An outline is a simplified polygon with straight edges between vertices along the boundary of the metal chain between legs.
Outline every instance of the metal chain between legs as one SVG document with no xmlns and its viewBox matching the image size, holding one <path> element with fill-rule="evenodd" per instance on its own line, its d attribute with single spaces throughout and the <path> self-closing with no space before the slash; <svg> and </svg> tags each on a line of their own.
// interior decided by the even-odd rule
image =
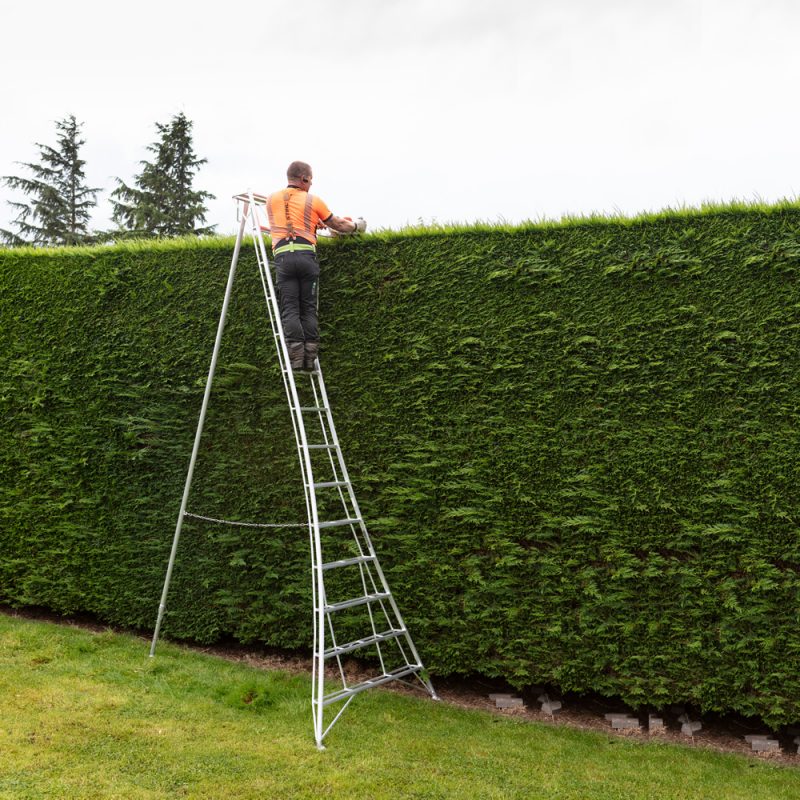
<svg viewBox="0 0 800 800">
<path fill-rule="evenodd" d="M 233 521 L 208 517 L 194 514 L 188 512 L 184 512 L 183 516 L 208 522 L 236 526 L 258 528 L 307 528 L 309 523 L 256 523 Z"/>
</svg>

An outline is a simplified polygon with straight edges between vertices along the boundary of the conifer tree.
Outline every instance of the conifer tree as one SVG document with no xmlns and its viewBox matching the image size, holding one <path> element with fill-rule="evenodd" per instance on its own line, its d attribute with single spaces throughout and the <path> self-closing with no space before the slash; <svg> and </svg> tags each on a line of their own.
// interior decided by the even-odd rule
<svg viewBox="0 0 800 800">
<path fill-rule="evenodd" d="M 58 133 L 56 147 L 35 143 L 40 151 L 40 163 L 17 162 L 31 173 L 31 177 L 3 176 L 0 180 L 4 185 L 23 192 L 31 198 L 29 202 L 7 201 L 18 213 L 12 224 L 16 226 L 17 232 L 0 229 L 0 239 L 7 244 L 18 245 L 28 244 L 41 245 L 72 245 L 90 242 L 93 237 L 88 228 L 91 209 L 96 205 L 99 188 L 90 188 L 85 185 L 84 162 L 79 156 L 80 147 L 86 142 L 80 136 L 81 125 L 72 114 L 55 123 Z"/>
<path fill-rule="evenodd" d="M 134 178 L 135 184 L 132 188 L 117 177 L 118 186 L 112 193 L 113 219 L 122 230 L 133 235 L 149 237 L 165 237 L 192 234 L 199 235 L 213 232 L 214 226 L 202 227 L 207 211 L 204 201 L 215 198 L 211 193 L 192 189 L 195 172 L 208 160 L 196 158 L 193 148 L 191 131 L 193 123 L 181 112 L 166 124 L 155 123 L 161 139 L 146 148 L 156 155 L 154 162 L 141 161 L 142 172 Z"/>
</svg>

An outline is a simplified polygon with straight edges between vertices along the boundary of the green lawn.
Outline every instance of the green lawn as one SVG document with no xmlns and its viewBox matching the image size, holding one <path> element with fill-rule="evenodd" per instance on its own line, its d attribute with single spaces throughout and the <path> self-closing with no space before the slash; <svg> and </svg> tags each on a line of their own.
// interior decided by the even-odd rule
<svg viewBox="0 0 800 800">
<path fill-rule="evenodd" d="M 326 741 L 327 751 L 317 752 L 312 737 L 308 678 L 265 672 L 160 642 L 157 658 L 149 659 L 147 642 L 130 636 L 99 633 L 0 615 L 0 798 L 222 798 L 226 800 L 298 798 L 364 800 L 388 798 L 565 798 L 587 800 L 611 798 L 700 798 L 792 800 L 800 799 L 800 771 L 729 755 L 534 724 L 377 690 L 358 696 Z"/>
</svg>

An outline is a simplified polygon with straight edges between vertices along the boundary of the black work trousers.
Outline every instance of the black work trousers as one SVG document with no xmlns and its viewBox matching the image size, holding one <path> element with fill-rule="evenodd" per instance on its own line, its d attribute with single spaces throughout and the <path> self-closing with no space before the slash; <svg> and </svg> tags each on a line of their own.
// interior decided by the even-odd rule
<svg viewBox="0 0 800 800">
<path fill-rule="evenodd" d="M 319 333 L 317 311 L 317 300 L 320 269 L 316 254 L 310 250 L 281 253 L 275 257 L 275 261 L 281 320 L 286 340 L 290 342 L 319 341 Z"/>
</svg>

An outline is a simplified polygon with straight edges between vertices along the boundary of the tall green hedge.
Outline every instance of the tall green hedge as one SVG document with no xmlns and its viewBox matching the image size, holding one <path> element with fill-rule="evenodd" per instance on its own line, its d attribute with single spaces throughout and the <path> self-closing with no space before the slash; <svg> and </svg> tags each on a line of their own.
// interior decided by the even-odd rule
<svg viewBox="0 0 800 800">
<path fill-rule="evenodd" d="M 476 672 L 504 676 L 516 687 L 538 682 L 620 696 L 633 705 L 691 702 L 708 709 L 760 714 L 773 725 L 800 718 L 800 208 L 789 205 L 681 213 L 631 220 L 433 231 L 342 239 L 322 247 L 322 360 L 345 456 L 389 579 L 425 660 L 435 675 Z M 69 251 L 0 251 L 0 417 L 0 601 L 96 613 L 110 622 L 149 628 L 153 625 L 232 250 L 230 239 Z M 210 516 L 269 522 L 302 522 L 304 507 L 294 445 L 251 250 L 241 262 L 189 510 Z M 305 531 L 248 529 L 186 523 L 164 629 L 168 635 L 210 641 L 226 636 L 282 647 L 308 646 L 310 633 L 309 561 Z"/>
</svg>

